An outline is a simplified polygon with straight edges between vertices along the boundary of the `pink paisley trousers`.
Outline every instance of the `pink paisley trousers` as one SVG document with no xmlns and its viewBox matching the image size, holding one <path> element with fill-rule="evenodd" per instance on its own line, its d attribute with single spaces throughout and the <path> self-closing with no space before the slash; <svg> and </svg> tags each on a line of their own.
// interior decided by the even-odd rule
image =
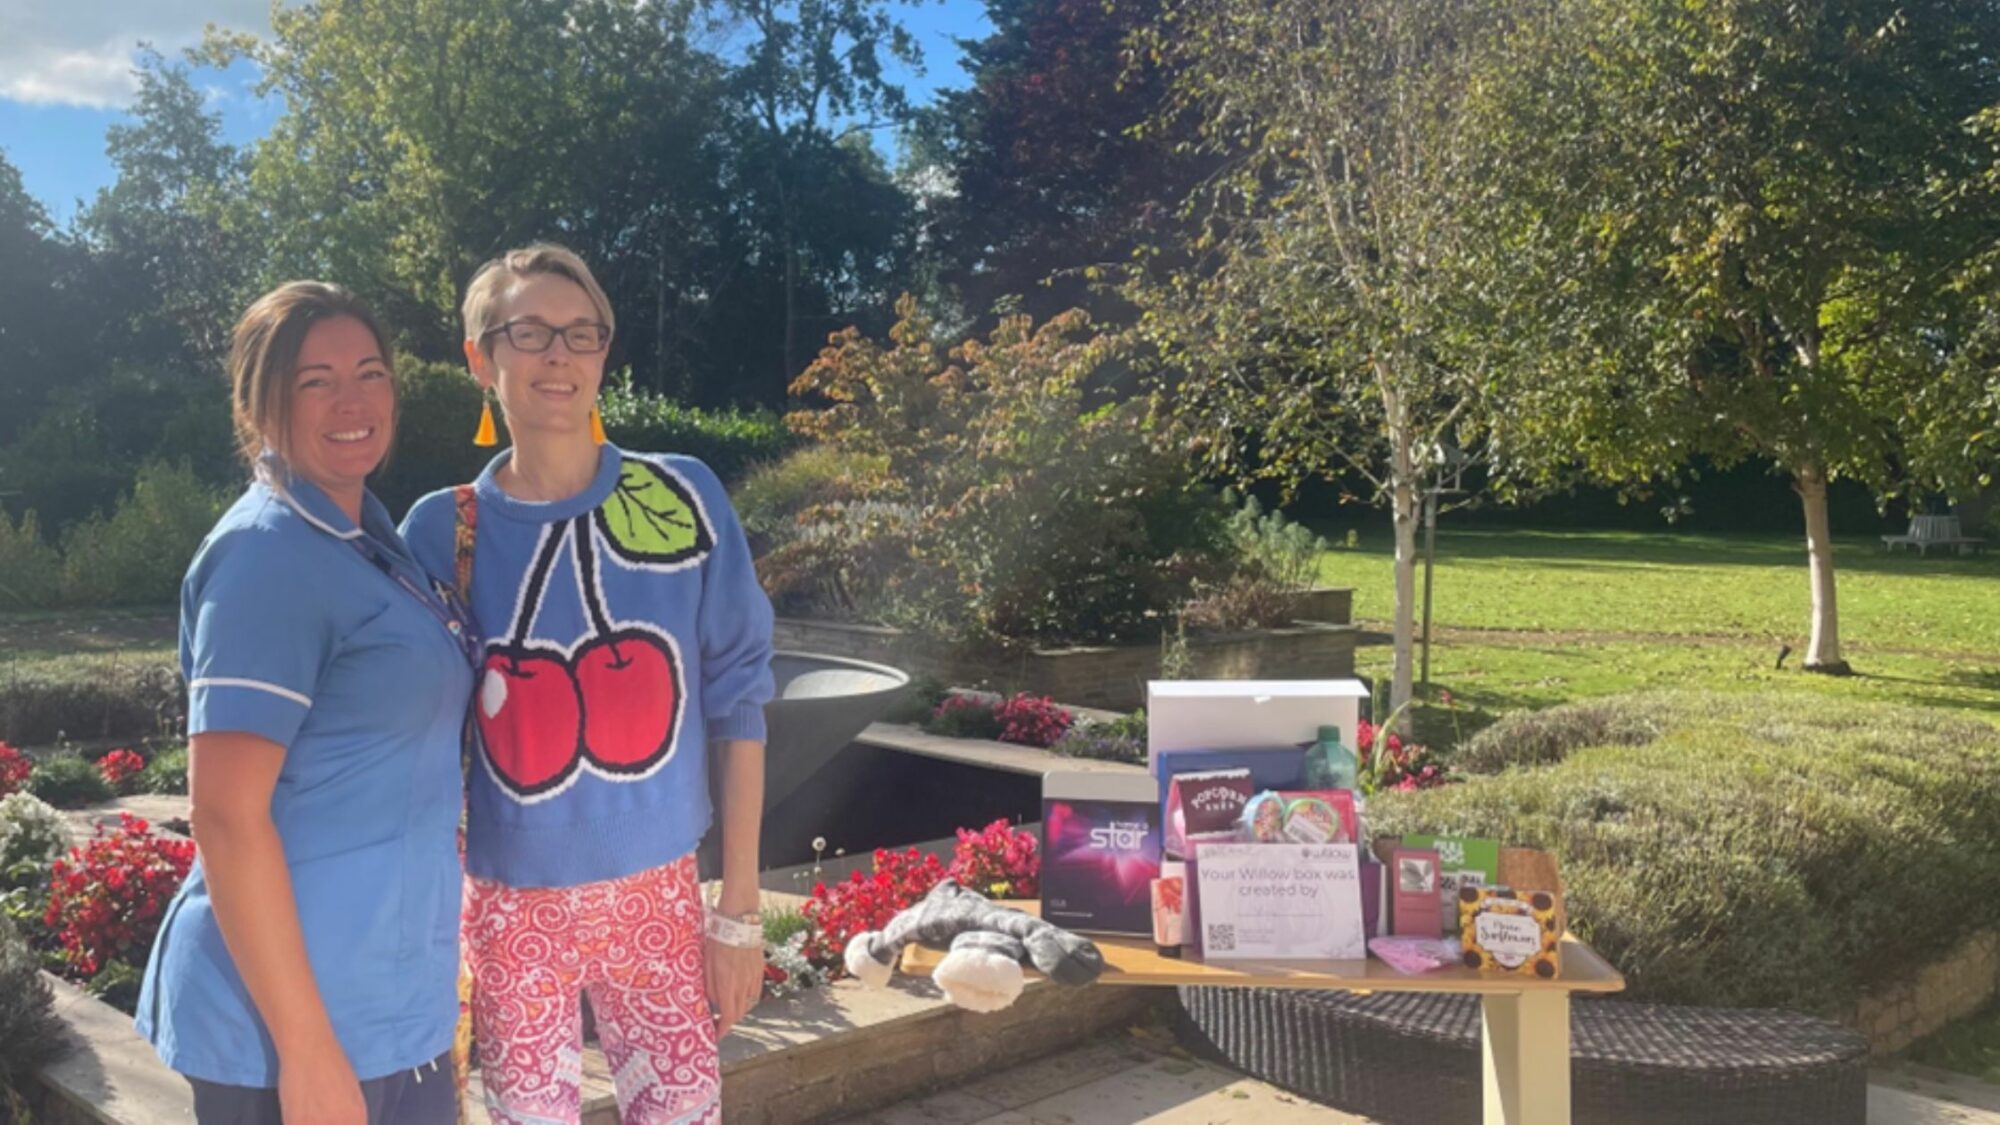
<svg viewBox="0 0 2000 1125">
<path fill-rule="evenodd" d="M 719 1068 L 714 1025 L 704 988 L 702 914 L 694 859 L 690 855 L 665 866 L 618 879 L 565 888 L 519 889 L 468 877 L 463 937 L 474 982 L 472 1020 L 487 1108 L 495 1125 L 573 1125 L 581 1115 L 582 1042 L 579 994 L 587 992 L 625 1125 L 715 1125 L 721 1121 Z"/>
</svg>

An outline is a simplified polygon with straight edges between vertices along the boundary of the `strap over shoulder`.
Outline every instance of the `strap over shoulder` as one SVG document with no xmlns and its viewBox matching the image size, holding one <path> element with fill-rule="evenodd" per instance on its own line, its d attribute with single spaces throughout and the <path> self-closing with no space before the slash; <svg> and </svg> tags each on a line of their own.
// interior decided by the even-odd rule
<svg viewBox="0 0 2000 1125">
<path fill-rule="evenodd" d="M 455 514 L 454 550 L 455 584 L 461 598 L 470 605 L 473 556 L 476 539 L 477 515 L 477 501 L 475 487 L 470 484 L 461 484 L 453 490 Z"/>
</svg>

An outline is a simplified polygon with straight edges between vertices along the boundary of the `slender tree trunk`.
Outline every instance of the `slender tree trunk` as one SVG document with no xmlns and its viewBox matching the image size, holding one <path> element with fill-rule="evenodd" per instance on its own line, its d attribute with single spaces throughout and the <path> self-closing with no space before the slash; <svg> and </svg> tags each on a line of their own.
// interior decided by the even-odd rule
<svg viewBox="0 0 2000 1125">
<path fill-rule="evenodd" d="M 783 370 L 779 386 L 779 400 L 788 394 L 791 383 L 799 373 L 796 351 L 797 294 L 799 263 L 795 209 L 788 179 L 791 161 L 791 149 L 783 141 L 782 133 L 778 133 L 779 165 L 774 168 L 774 184 L 780 209 L 781 236 L 783 241 L 784 265 L 783 290 L 784 324 L 781 348 Z"/>
<path fill-rule="evenodd" d="M 798 269 L 798 253 L 790 219 L 786 223 L 786 239 L 784 301 L 785 321 L 783 351 L 784 374 L 782 387 L 788 389 L 800 372 L 796 354 L 796 340 Z"/>
<path fill-rule="evenodd" d="M 1811 633 L 1804 664 L 1807 671 L 1847 676 L 1853 670 L 1841 656 L 1833 553 L 1827 504 L 1827 481 L 1824 467 L 1808 462 L 1795 470 L 1795 489 L 1801 498 L 1804 510 L 1812 600 Z"/>
<path fill-rule="evenodd" d="M 780 397 L 789 392 L 790 385 L 800 372 L 796 352 L 797 293 L 799 268 L 796 222 L 792 200 L 781 169 L 779 180 L 782 234 L 784 239 L 784 337 L 782 345 L 783 376 L 780 385 Z"/>
<path fill-rule="evenodd" d="M 666 248 L 663 244 L 655 254 L 655 316 L 653 346 L 654 386 L 687 403 L 690 399 L 680 381 L 679 372 L 669 370 L 667 330 Z"/>
<path fill-rule="evenodd" d="M 1413 694 L 1413 671 L 1416 543 L 1419 520 L 1416 468 L 1410 428 L 1400 398 L 1392 393 L 1385 396 L 1390 417 L 1391 467 L 1390 485 L 1395 543 L 1393 653 L 1390 702 L 1391 712 L 1409 702 Z M 1405 734 L 1409 730 L 1409 717 L 1406 711 L 1397 726 Z"/>
</svg>

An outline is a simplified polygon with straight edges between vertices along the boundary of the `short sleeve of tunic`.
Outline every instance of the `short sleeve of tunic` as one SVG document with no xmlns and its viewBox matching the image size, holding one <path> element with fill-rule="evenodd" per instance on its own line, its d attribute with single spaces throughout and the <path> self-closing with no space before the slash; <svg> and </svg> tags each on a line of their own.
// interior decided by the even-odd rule
<svg viewBox="0 0 2000 1125">
<path fill-rule="evenodd" d="M 324 610 L 294 545 L 276 530 L 253 525 L 226 530 L 208 543 L 185 579 L 182 592 L 181 659 L 189 690 L 188 734 L 235 731 L 253 734 L 289 748 L 310 708 L 321 671 L 330 663 L 335 643 L 330 615 Z"/>
</svg>

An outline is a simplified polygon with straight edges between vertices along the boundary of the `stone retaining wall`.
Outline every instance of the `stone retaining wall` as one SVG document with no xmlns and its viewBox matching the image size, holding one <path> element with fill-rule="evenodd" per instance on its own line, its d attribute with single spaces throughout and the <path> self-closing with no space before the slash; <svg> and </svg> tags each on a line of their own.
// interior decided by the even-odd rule
<svg viewBox="0 0 2000 1125">
<path fill-rule="evenodd" d="M 883 663 L 951 685 L 1048 695 L 1072 705 L 1125 712 L 1143 706 L 1146 681 L 1160 677 L 1162 651 L 1160 645 L 1098 646 L 1002 653 L 965 653 L 883 627 L 783 618 L 776 623 L 776 647 Z M 1349 624 L 1301 621 L 1290 628 L 1188 638 L 1189 679 L 1336 679 L 1352 677 L 1358 631 Z"/>
<path fill-rule="evenodd" d="M 2000 929 L 1986 929 L 1966 939 L 1944 957 L 1922 967 L 1903 980 L 1873 991 L 1841 1019 L 1868 1037 L 1872 1053 L 1878 1056 L 1899 1052 L 1925 1036 L 1983 1009 L 2000 990 Z"/>
</svg>

